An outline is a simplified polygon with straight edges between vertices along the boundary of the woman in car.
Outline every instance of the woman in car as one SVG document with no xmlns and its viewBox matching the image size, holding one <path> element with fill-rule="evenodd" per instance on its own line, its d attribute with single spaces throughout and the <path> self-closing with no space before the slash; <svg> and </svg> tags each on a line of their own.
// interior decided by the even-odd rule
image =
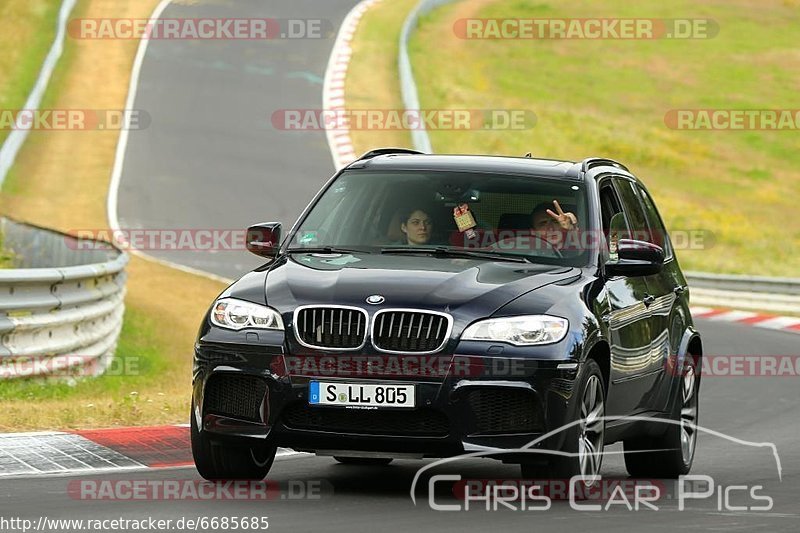
<svg viewBox="0 0 800 533">
<path fill-rule="evenodd" d="M 425 210 L 418 208 L 405 211 L 401 217 L 401 230 L 404 235 L 405 244 L 415 246 L 428 244 L 431 238 L 433 227 L 432 219 Z"/>
</svg>

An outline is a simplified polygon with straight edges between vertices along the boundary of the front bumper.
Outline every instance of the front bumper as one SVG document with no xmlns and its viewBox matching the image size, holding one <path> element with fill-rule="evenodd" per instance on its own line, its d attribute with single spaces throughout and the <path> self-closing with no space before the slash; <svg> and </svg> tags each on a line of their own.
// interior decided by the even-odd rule
<svg viewBox="0 0 800 533">
<path fill-rule="evenodd" d="M 269 440 L 271 444 L 303 451 L 343 450 L 430 457 L 446 457 L 473 451 L 503 452 L 517 449 L 566 423 L 578 369 L 573 364 L 562 370 L 559 365 L 572 360 L 493 355 L 487 346 L 459 346 L 455 355 L 437 355 L 433 371 L 407 373 L 408 366 L 394 365 L 402 371 L 388 374 L 386 366 L 377 373 L 362 370 L 370 366 L 342 371 L 340 354 L 315 354 L 315 364 L 298 363 L 296 355 L 284 354 L 281 332 L 259 332 L 257 341 L 252 335 L 248 343 L 199 341 L 195 348 L 193 379 L 193 413 L 200 429 L 220 439 L 241 438 Z M 313 380 L 415 384 L 417 406 L 413 409 L 389 409 L 367 410 L 308 405 L 309 382 Z M 560 434 L 537 445 L 554 450 L 561 447 Z M 383 361 L 415 356 L 382 356 Z"/>
</svg>

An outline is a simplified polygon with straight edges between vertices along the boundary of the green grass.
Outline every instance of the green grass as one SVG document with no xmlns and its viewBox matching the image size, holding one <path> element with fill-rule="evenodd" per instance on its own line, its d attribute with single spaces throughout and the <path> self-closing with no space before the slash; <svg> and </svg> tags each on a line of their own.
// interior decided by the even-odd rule
<svg viewBox="0 0 800 533">
<path fill-rule="evenodd" d="M 430 132 L 434 151 L 445 153 L 492 153 L 520 155 L 531 150 L 535 156 L 571 159 L 600 155 L 621 160 L 649 185 L 670 231 L 702 229 L 712 234 L 714 243 L 709 249 L 678 252 L 685 270 L 800 276 L 800 218 L 792 216 L 800 193 L 800 153 L 797 149 L 799 131 L 692 131 L 668 129 L 664 116 L 671 109 L 700 108 L 747 109 L 798 108 L 800 57 L 796 44 L 800 13 L 797 1 L 773 2 L 740 1 L 699 5 L 691 1 L 631 3 L 617 0 L 597 4 L 586 0 L 515 0 L 511 2 L 466 0 L 440 8 L 424 18 L 410 45 L 422 108 L 477 108 L 532 109 L 538 117 L 536 127 L 524 131 Z M 585 40 L 462 40 L 453 35 L 453 21 L 465 17 L 577 18 L 614 17 L 713 18 L 720 26 L 720 33 L 712 39 L 639 41 Z"/>
<path fill-rule="evenodd" d="M 0 4 L 0 48 L 3 52 L 0 56 L 0 110 L 16 110 L 22 108 L 38 76 L 42 64 L 52 44 L 56 31 L 56 23 L 61 0 L 3 0 Z M 0 129 L 0 145 L 10 132 Z"/>
</svg>

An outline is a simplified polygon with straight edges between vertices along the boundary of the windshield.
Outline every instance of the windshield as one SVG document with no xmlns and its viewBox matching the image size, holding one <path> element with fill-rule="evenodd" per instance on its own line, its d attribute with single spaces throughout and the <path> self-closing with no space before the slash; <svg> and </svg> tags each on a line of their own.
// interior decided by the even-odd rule
<svg viewBox="0 0 800 533">
<path fill-rule="evenodd" d="M 473 253 L 476 257 L 522 259 L 535 262 L 580 266 L 587 264 L 587 247 L 578 245 L 574 237 L 585 232 L 589 220 L 584 184 L 545 178 L 462 172 L 375 172 L 354 170 L 344 172 L 318 200 L 291 238 L 289 249 L 295 251 L 330 248 L 334 251 L 357 251 L 372 253 L 424 253 L 433 251 L 442 255 Z"/>
</svg>

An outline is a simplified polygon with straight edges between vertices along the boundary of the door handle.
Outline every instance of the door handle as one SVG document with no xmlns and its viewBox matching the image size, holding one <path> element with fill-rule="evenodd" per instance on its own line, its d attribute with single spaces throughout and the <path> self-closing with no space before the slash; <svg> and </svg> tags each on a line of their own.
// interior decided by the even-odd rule
<svg viewBox="0 0 800 533">
<path fill-rule="evenodd" d="M 643 302 L 645 306 L 649 307 L 656 299 L 656 297 L 652 295 L 647 295 L 643 298 Z"/>
</svg>

